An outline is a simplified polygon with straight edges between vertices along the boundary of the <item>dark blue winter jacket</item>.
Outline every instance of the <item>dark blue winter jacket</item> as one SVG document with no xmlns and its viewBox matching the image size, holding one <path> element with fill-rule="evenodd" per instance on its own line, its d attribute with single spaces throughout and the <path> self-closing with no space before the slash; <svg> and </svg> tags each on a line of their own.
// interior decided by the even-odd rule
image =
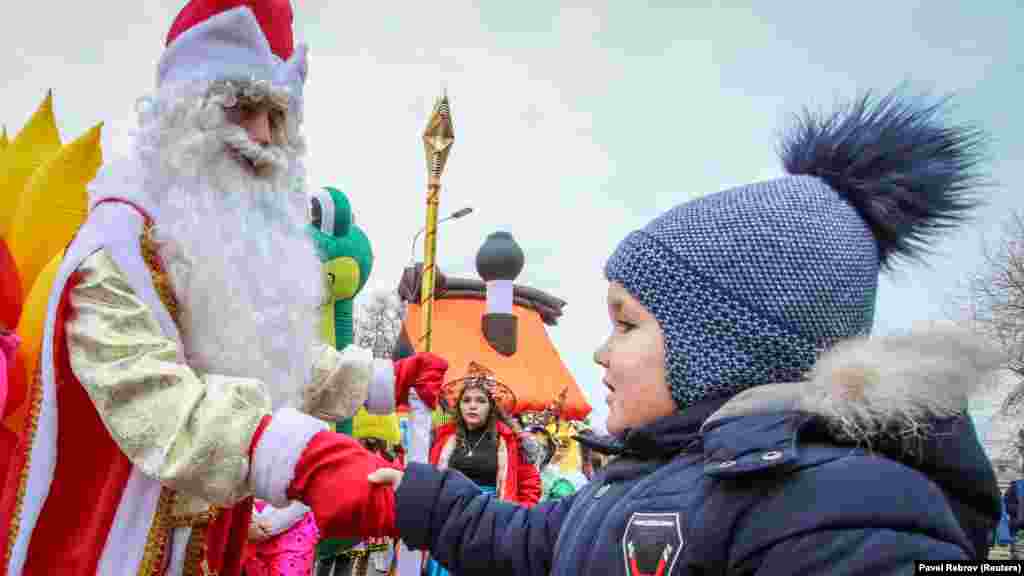
<svg viewBox="0 0 1024 576">
<path fill-rule="evenodd" d="M 408 546 L 428 550 L 457 575 L 563 575 L 802 574 L 909 574 L 916 559 L 964 559 L 986 554 L 992 529 L 999 517 L 999 493 L 993 471 L 968 418 L 956 417 L 934 422 L 927 440 L 913 442 L 880 436 L 870 450 L 836 440 L 835 427 L 819 415 L 777 408 L 777 401 L 761 405 L 746 397 L 747 407 L 722 411 L 724 400 L 705 402 L 640 429 L 629 431 L 620 442 L 590 442 L 594 448 L 618 455 L 589 485 L 570 497 L 528 509 L 499 501 L 478 491 L 465 477 L 454 471 L 439 472 L 428 466 L 410 463 L 396 495 L 397 525 Z"/>
</svg>

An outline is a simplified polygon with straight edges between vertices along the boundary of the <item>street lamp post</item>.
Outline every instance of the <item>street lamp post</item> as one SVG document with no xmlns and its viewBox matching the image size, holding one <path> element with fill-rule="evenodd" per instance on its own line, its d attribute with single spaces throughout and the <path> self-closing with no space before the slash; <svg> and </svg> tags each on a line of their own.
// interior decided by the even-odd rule
<svg viewBox="0 0 1024 576">
<path fill-rule="evenodd" d="M 441 219 L 437 223 L 438 225 L 446 221 L 461 218 L 472 213 L 474 209 L 471 207 L 464 207 Z M 415 263 L 416 253 L 416 246 L 419 236 L 426 230 L 426 226 L 424 226 L 415 234 L 411 246 L 411 253 L 410 264 Z"/>
</svg>

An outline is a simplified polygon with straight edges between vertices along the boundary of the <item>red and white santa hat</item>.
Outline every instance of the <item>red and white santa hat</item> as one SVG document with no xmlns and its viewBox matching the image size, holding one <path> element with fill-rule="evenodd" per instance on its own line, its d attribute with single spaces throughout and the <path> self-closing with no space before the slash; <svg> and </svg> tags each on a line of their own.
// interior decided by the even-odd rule
<svg viewBox="0 0 1024 576">
<path fill-rule="evenodd" d="M 291 97 L 300 103 L 302 89 L 307 73 L 306 48 L 302 45 L 295 49 L 292 29 L 293 15 L 290 0 L 191 0 L 176 17 L 167 36 L 166 47 L 158 65 L 157 88 L 191 82 L 225 80 L 267 82 L 276 87 L 288 89 Z"/>
</svg>

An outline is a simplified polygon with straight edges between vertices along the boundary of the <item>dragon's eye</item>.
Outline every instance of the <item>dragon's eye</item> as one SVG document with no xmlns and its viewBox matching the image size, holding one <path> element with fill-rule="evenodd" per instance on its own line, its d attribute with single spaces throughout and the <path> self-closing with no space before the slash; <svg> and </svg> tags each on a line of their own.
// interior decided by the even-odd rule
<svg viewBox="0 0 1024 576">
<path fill-rule="evenodd" d="M 318 198 L 311 198 L 311 210 L 310 215 L 312 224 L 316 229 L 321 230 L 322 228 L 322 207 Z"/>
</svg>

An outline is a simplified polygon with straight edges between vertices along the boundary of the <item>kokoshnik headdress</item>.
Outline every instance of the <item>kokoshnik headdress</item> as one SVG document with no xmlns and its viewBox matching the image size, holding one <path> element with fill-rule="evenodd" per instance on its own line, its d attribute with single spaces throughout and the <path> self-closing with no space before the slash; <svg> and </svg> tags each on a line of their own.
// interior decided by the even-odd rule
<svg viewBox="0 0 1024 576">
<path fill-rule="evenodd" d="M 458 411 L 458 402 L 463 390 L 468 386 L 479 387 L 485 390 L 504 414 L 510 417 L 513 413 L 517 403 L 516 395 L 510 388 L 498 380 L 490 369 L 475 362 L 470 362 L 466 375 L 462 377 L 448 382 L 441 389 L 441 406 L 452 415 Z"/>
</svg>

